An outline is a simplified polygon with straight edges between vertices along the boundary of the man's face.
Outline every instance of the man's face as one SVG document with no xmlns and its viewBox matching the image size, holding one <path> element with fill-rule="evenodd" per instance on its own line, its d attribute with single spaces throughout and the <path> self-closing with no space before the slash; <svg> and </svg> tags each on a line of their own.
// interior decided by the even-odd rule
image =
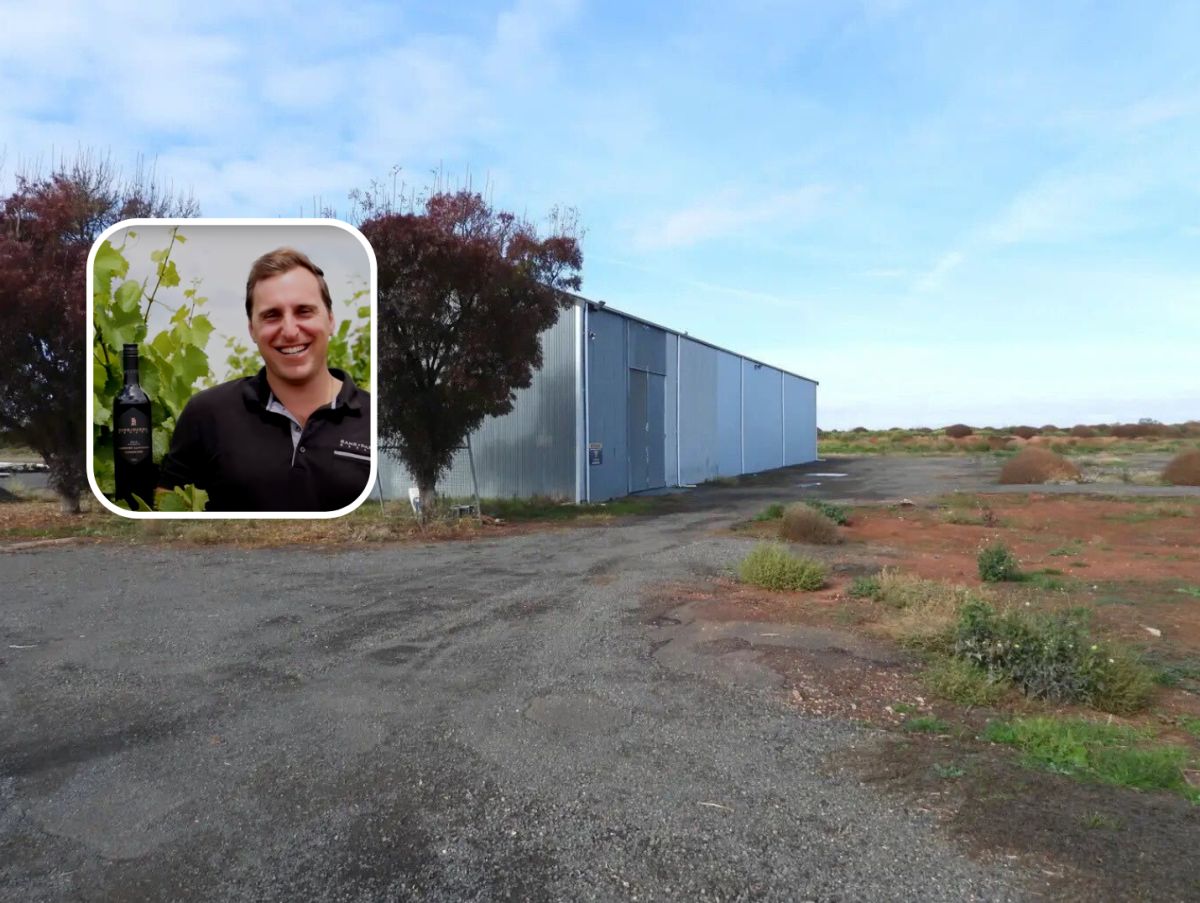
<svg viewBox="0 0 1200 903">
<path fill-rule="evenodd" d="M 253 289 L 250 331 L 270 375 L 292 384 L 303 384 L 325 373 L 328 341 L 334 329 L 333 317 L 323 301 L 317 277 L 304 267 L 298 267 L 285 273 L 263 279 Z"/>
</svg>

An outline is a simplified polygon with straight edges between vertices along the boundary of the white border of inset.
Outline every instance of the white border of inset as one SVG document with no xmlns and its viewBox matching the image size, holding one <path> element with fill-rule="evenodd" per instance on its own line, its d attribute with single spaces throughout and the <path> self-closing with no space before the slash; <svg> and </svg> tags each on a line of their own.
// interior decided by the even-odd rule
<svg viewBox="0 0 1200 903">
<path fill-rule="evenodd" d="M 335 227 L 351 234 L 358 240 L 366 252 L 369 263 L 369 300 L 371 312 L 371 400 L 371 454 L 369 478 L 361 495 L 351 504 L 335 511 L 327 512 L 135 512 L 118 507 L 99 490 L 93 471 L 93 394 L 94 388 L 93 367 L 85 366 L 87 423 L 86 444 L 87 463 L 86 474 L 92 493 L 107 509 L 123 517 L 142 519 L 327 519 L 349 514 L 365 502 L 373 490 L 378 475 L 378 344 L 377 261 L 373 250 L 366 238 L 353 226 L 343 221 L 331 219 L 273 218 L 137 218 L 122 221 L 106 229 L 94 242 L 88 256 L 86 277 L 87 343 L 86 357 L 90 362 L 94 325 L 94 260 L 102 242 L 118 231 L 138 227 L 191 227 L 248 226 L 269 227 L 316 226 Z"/>
</svg>

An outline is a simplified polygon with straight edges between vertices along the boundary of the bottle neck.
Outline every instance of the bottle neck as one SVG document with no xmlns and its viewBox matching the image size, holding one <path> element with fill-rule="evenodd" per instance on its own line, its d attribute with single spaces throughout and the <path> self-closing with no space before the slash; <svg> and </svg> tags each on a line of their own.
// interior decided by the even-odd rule
<svg viewBox="0 0 1200 903">
<path fill-rule="evenodd" d="M 124 364 L 124 383 L 126 387 L 139 385 L 139 375 L 138 362 L 136 357 L 132 358 L 126 357 Z"/>
</svg>

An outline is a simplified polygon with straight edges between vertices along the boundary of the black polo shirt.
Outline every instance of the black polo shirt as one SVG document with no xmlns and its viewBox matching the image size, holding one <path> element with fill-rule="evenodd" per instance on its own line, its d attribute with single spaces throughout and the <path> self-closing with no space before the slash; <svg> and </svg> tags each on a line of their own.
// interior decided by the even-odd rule
<svg viewBox="0 0 1200 903">
<path fill-rule="evenodd" d="M 236 379 L 198 393 L 187 404 L 178 419 L 169 451 L 161 466 L 158 485 L 167 489 L 192 484 L 209 492 L 207 511 L 251 511 L 306 512 L 337 510 L 355 501 L 366 486 L 370 471 L 371 431 L 369 393 L 358 388 L 344 371 L 329 369 L 343 383 L 335 405 L 324 405 L 311 414 L 295 444 L 292 437 L 293 421 L 266 408 L 271 395 L 264 368 L 255 376 Z"/>
</svg>

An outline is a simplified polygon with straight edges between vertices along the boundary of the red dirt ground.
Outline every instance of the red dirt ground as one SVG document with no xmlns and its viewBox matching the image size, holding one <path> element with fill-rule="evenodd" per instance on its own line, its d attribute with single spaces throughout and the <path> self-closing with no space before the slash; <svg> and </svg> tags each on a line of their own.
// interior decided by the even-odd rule
<svg viewBox="0 0 1200 903">
<path fill-rule="evenodd" d="M 1110 580 L 1159 580 L 1171 578 L 1200 582 L 1200 516 L 1200 508 L 1190 505 L 1193 516 L 1163 516 L 1135 524 L 1118 519 L 1148 512 L 1155 504 L 1175 505 L 1174 501 L 1147 503 L 1032 495 L 1028 498 L 1001 496 L 979 496 L 1005 525 L 989 527 L 945 523 L 932 512 L 920 509 L 860 509 L 845 532 L 848 539 L 892 547 L 903 553 L 902 569 L 924 577 L 979 583 L 975 559 L 980 548 L 994 541 L 1004 542 L 1018 557 L 1024 570 L 1053 567 L 1083 579 Z M 1078 554 L 1051 557 L 1050 551 L 1073 545 L 1080 549 Z M 1086 560 L 1086 568 L 1071 565 Z"/>
</svg>

